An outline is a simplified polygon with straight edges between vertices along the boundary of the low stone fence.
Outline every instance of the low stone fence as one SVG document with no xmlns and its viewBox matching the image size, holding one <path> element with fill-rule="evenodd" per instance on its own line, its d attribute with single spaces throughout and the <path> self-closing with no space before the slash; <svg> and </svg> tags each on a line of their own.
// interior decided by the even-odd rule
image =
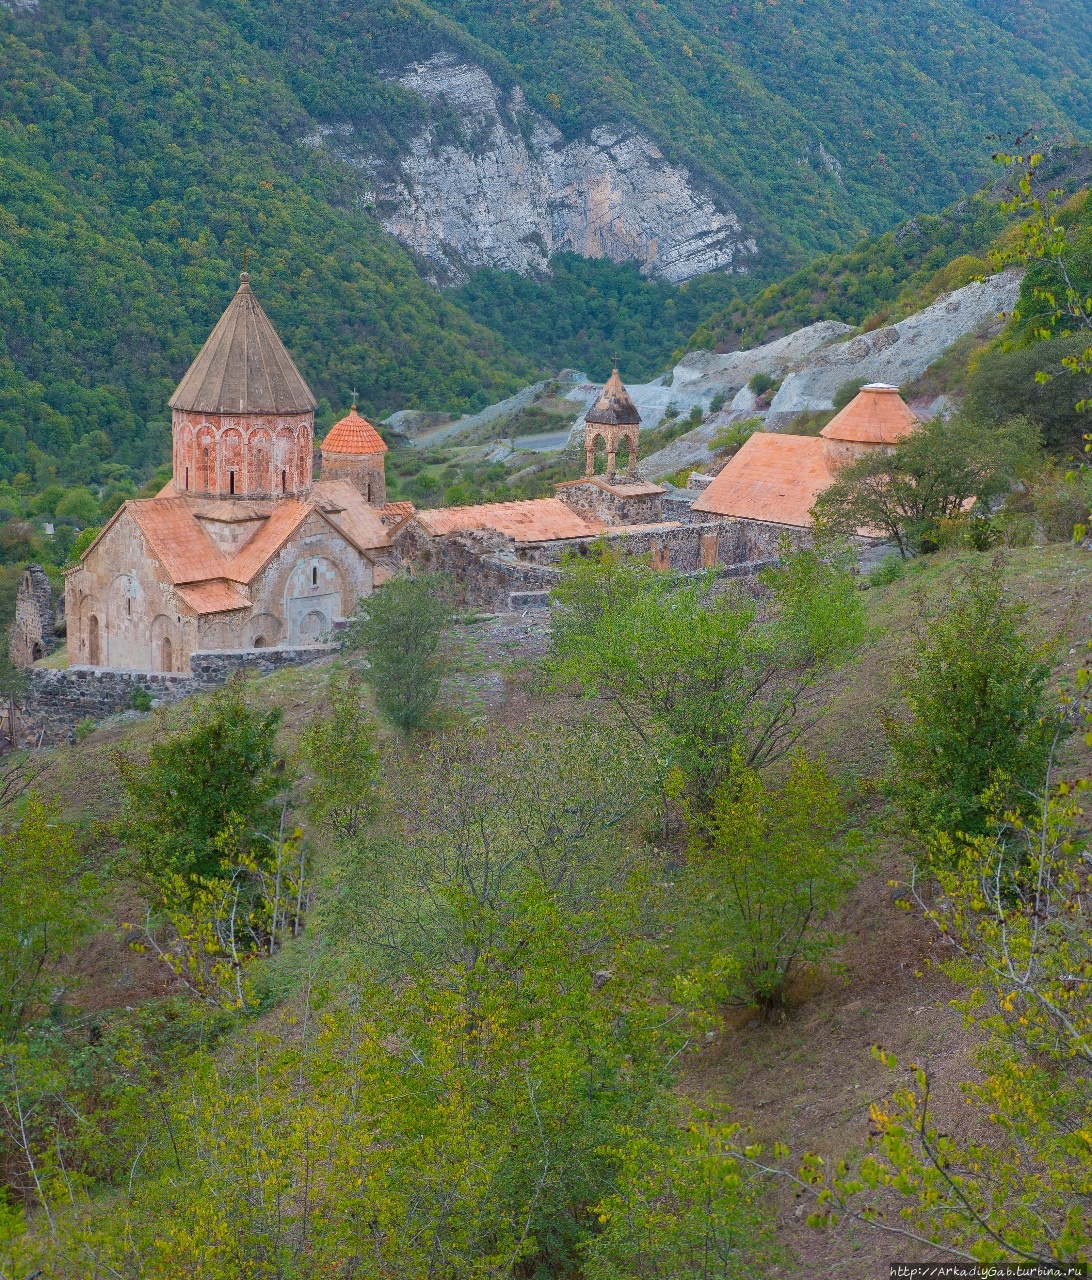
<svg viewBox="0 0 1092 1280">
<path fill-rule="evenodd" d="M 191 657 L 191 673 L 142 672 L 80 666 L 63 669 L 30 668 L 27 672 L 30 684 L 21 709 L 25 736 L 37 744 L 69 740 L 75 725 L 84 720 L 100 720 L 131 707 L 134 693 L 142 689 L 157 703 L 174 703 L 198 691 L 223 685 L 234 672 L 244 671 L 263 676 L 286 666 L 314 663 L 333 656 L 339 650 L 337 645 L 316 645 L 291 648 L 268 648 L 238 651 L 196 651 Z"/>
</svg>

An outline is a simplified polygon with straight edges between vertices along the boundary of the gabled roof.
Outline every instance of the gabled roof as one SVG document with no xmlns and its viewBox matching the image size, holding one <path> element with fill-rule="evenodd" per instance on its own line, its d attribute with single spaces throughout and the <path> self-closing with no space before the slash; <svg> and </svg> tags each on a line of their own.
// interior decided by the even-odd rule
<svg viewBox="0 0 1092 1280">
<path fill-rule="evenodd" d="M 354 404 L 349 413 L 335 424 L 322 442 L 321 448 L 323 453 L 332 453 L 340 455 L 363 455 L 387 452 L 387 446 L 374 426 L 359 414 Z"/>
<path fill-rule="evenodd" d="M 249 276 L 244 271 L 236 293 L 168 403 L 173 408 L 185 411 L 230 414 L 304 413 L 313 411 L 317 402 L 250 289 Z"/>
<path fill-rule="evenodd" d="M 225 567 L 225 576 L 237 582 L 248 583 L 254 579 L 314 509 L 311 503 L 290 499 L 277 502 L 274 506 L 268 520 L 238 552 Z"/>
<path fill-rule="evenodd" d="M 123 508 L 133 516 L 152 550 L 174 584 L 195 583 L 228 576 L 226 560 L 202 529 L 185 499 L 168 497 L 128 501 Z"/>
<path fill-rule="evenodd" d="M 609 425 L 639 424 L 641 419 L 634 403 L 619 376 L 617 368 L 615 368 L 594 405 L 585 415 L 585 422 Z"/>
<path fill-rule="evenodd" d="M 441 536 L 477 529 L 495 530 L 519 542 L 534 542 L 594 536 L 601 532 L 602 526 L 584 520 L 557 498 L 538 499 L 418 511 L 413 518 L 431 536 Z"/>
<path fill-rule="evenodd" d="M 176 593 L 196 614 L 203 615 L 233 611 L 251 607 L 251 603 L 238 589 L 235 585 L 219 578 L 210 582 L 178 587 Z"/>
<path fill-rule="evenodd" d="M 821 438 L 757 432 L 752 434 L 721 472 L 693 503 L 692 510 L 799 527 L 810 527 L 813 521 L 810 511 L 818 494 L 831 485 L 836 477 L 827 460 L 825 443 Z"/>
<path fill-rule="evenodd" d="M 919 426 L 919 421 L 900 395 L 897 387 L 881 384 L 868 384 L 823 428 L 821 435 L 826 438 L 860 443 L 892 444 Z"/>
<path fill-rule="evenodd" d="M 362 494 L 347 480 L 319 481 L 313 486 L 311 498 L 321 515 L 362 552 L 391 546 L 387 525 L 381 520 L 381 513 L 366 502 Z"/>
<path fill-rule="evenodd" d="M 379 518 L 388 529 L 392 529 L 417 511 L 415 505 L 409 501 L 396 501 L 387 503 L 378 510 Z"/>
</svg>

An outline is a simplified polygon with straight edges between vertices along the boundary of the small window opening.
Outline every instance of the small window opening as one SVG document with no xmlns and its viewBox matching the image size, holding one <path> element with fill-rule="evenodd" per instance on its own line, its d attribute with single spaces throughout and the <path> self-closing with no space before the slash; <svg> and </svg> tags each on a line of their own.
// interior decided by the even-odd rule
<svg viewBox="0 0 1092 1280">
<path fill-rule="evenodd" d="M 367 486 L 367 501 L 371 503 L 372 495 L 372 487 L 370 481 Z"/>
<path fill-rule="evenodd" d="M 285 493 L 287 490 L 287 471 L 282 469 L 282 493 Z"/>
<path fill-rule="evenodd" d="M 312 566 L 312 586 L 318 586 L 318 575 L 317 566 Z"/>
<path fill-rule="evenodd" d="M 236 474 L 234 470 L 230 470 L 229 473 L 229 491 L 231 495 L 234 495 L 236 491 Z"/>
<path fill-rule="evenodd" d="M 127 596 L 127 613 L 130 618 L 132 615 L 132 598 Z"/>
<path fill-rule="evenodd" d="M 185 469 L 185 488 L 187 492 L 189 488 L 189 468 L 188 465 Z"/>
</svg>

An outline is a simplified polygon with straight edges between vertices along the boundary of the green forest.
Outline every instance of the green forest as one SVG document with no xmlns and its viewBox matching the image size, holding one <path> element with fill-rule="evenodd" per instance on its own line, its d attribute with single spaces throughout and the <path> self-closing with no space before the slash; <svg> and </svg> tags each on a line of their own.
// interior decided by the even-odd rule
<svg viewBox="0 0 1092 1280">
<path fill-rule="evenodd" d="M 226 303 L 248 247 L 259 297 L 324 405 L 323 425 L 355 388 L 372 416 L 407 406 L 456 413 L 488 404 L 559 364 L 584 365 L 598 376 L 616 347 L 647 377 L 690 341 L 715 344 L 744 317 L 747 292 L 824 252 L 837 254 L 904 217 L 948 205 L 987 175 L 992 137 L 1036 123 L 1046 138 L 1080 136 L 1089 124 L 1087 31 L 1064 0 L 1039 5 L 1016 21 L 1006 10 L 949 1 L 890 18 L 881 4 L 845 8 L 816 0 L 778 5 L 604 5 L 364 4 L 349 12 L 320 4 L 208 2 L 44 3 L 4 11 L 0 108 L 0 479 L 17 486 L 142 484 L 167 455 L 166 397 Z M 736 306 L 721 277 L 677 288 L 637 279 L 631 267 L 562 261 L 552 281 L 509 280 L 487 270 L 456 294 L 437 292 L 369 215 L 359 173 L 300 143 L 317 125 L 351 124 L 388 160 L 422 128 L 433 108 L 388 81 L 390 72 L 441 47 L 480 62 L 501 85 L 522 84 L 532 104 L 571 137 L 606 119 L 625 119 L 650 132 L 668 156 L 739 213 L 760 242 L 759 270 Z M 859 308 L 884 294 L 862 283 Z M 782 322 L 764 302 L 763 322 Z"/>
</svg>

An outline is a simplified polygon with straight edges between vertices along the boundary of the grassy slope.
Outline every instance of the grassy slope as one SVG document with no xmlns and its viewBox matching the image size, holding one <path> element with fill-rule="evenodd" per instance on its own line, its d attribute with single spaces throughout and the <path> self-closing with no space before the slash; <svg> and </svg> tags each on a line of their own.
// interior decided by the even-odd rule
<svg viewBox="0 0 1092 1280">
<path fill-rule="evenodd" d="M 960 1123 L 956 1082 L 973 1068 L 968 1055 L 974 1044 L 945 1004 L 951 993 L 945 980 L 929 964 L 936 951 L 920 918 L 895 906 L 889 880 L 906 875 L 905 860 L 895 848 L 886 849 L 836 921 L 846 940 L 837 957 L 845 970 L 799 983 L 796 1006 L 782 1025 L 761 1025 L 727 1010 L 723 1033 L 687 1066 L 681 1087 L 686 1094 L 720 1109 L 727 1106 L 764 1139 L 783 1138 L 798 1152 L 811 1148 L 831 1157 L 862 1148 L 868 1135 L 868 1106 L 891 1088 L 891 1077 L 870 1058 L 868 1047 L 879 1041 L 906 1060 L 927 1059 L 936 1074 L 938 1115 Z M 988 563 L 992 553 L 934 556 L 902 580 L 865 596 L 875 641 L 830 684 L 830 712 L 813 733 L 807 746 L 855 779 L 877 778 L 883 770 L 884 750 L 876 710 L 894 701 L 894 687 L 920 602 L 948 589 L 967 565 Z M 444 695 L 474 719 L 490 717 L 516 723 L 540 707 L 514 673 L 544 639 L 532 620 L 500 634 L 478 625 L 460 629 L 451 646 L 455 664 Z M 1083 641 L 1092 604 L 1092 559 L 1083 551 L 1056 545 L 1007 551 L 1003 572 L 1014 593 L 1029 602 L 1032 624 L 1060 640 L 1060 674 L 1076 665 L 1070 640 Z M 885 1280 L 889 1261 L 915 1254 L 862 1227 L 820 1235 L 806 1227 L 790 1194 L 776 1198 L 780 1238 L 796 1259 L 784 1274 L 845 1280 Z M 84 820 L 109 816 L 118 799 L 109 753 L 118 745 L 140 745 L 156 728 L 156 716 L 105 725 L 79 746 L 48 752 L 44 786 Z M 80 962 L 85 981 L 79 997 L 88 1008 L 105 1008 L 157 995 L 165 986 L 154 962 L 129 954 L 118 940 L 103 936 Z M 287 739 L 291 741 L 319 701 L 329 668 L 289 670 L 252 684 L 255 698 L 285 709 Z M 1090 752 L 1075 748 L 1065 767 L 1087 773 Z M 569 714 L 563 700 L 554 701 L 554 714 Z"/>
</svg>

